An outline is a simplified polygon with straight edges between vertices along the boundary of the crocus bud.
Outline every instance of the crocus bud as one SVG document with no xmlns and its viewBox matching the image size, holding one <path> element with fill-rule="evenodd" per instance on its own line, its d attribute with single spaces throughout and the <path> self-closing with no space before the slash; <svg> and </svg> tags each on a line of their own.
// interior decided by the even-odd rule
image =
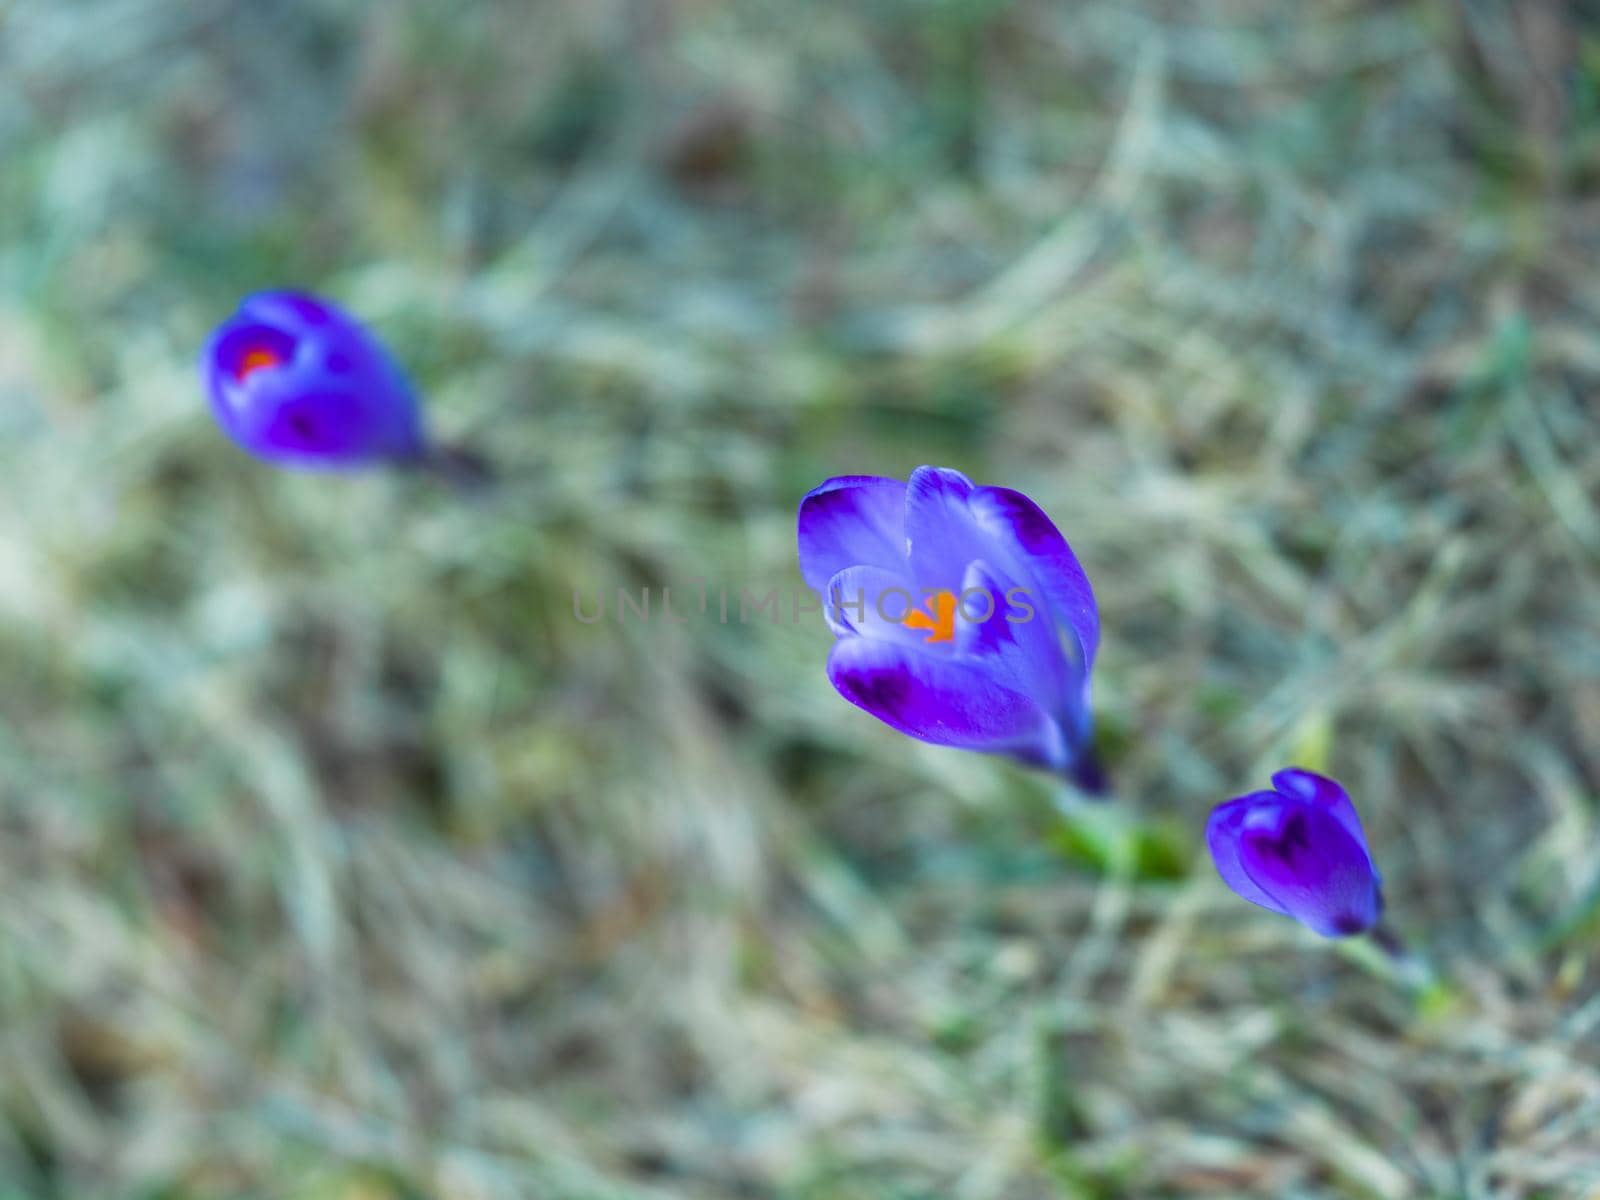
<svg viewBox="0 0 1600 1200">
<path fill-rule="evenodd" d="M 1090 583 L 1068 543 L 1047 516 L 1025 495 L 1007 488 L 975 485 L 958 471 L 924 466 L 904 481 L 870 475 L 830 478 L 803 498 L 798 514 L 799 562 L 806 583 L 819 594 L 836 639 L 828 660 L 829 679 L 845 699 L 907 736 L 935 744 L 997 754 L 1058 773 L 1089 792 L 1103 792 L 1107 785 L 1093 754 L 1088 680 L 1099 637 L 1098 613 Z"/>
<path fill-rule="evenodd" d="M 1207 843 L 1221 877 L 1234 892 L 1255 904 L 1292 917 L 1326 938 L 1365 933 L 1377 923 L 1383 908 L 1380 877 L 1371 860 L 1361 823 L 1346 790 L 1336 781 L 1303 769 L 1286 769 L 1272 776 L 1273 790 L 1253 792 L 1215 807 L 1207 824 Z"/>
<path fill-rule="evenodd" d="M 252 294 L 210 337 L 200 364 L 216 420 L 229 437 L 251 454 L 279 465 L 329 469 L 354 468 L 382 461 L 419 461 L 426 452 L 419 407 L 404 373 L 374 335 L 355 318 L 327 300 L 290 290 Z"/>
</svg>

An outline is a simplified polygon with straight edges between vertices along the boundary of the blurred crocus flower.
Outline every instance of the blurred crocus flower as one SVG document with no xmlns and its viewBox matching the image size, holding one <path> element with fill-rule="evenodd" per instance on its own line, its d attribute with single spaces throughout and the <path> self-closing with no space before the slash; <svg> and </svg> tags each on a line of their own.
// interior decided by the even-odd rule
<svg viewBox="0 0 1600 1200">
<path fill-rule="evenodd" d="M 805 496 L 798 513 L 800 571 L 809 587 L 819 593 L 836 640 L 828 658 L 828 677 L 843 697 L 899 731 L 926 742 L 1005 756 L 1059 773 L 1089 792 L 1103 792 L 1106 784 L 1092 752 L 1089 676 L 1099 637 L 1098 614 L 1090 583 L 1065 539 L 1039 507 L 1017 490 L 974 484 L 957 471 L 924 466 L 903 481 L 871 475 L 832 478 Z"/>
<path fill-rule="evenodd" d="M 317 468 L 353 468 L 381 461 L 422 461 L 426 442 L 416 397 L 403 372 L 376 337 L 355 318 L 327 300 L 295 291 L 272 291 L 253 294 L 211 336 L 200 363 L 215 417 L 225 432 L 246 451 L 276 464 Z"/>
<path fill-rule="evenodd" d="M 1383 906 L 1380 877 L 1371 859 L 1361 823 L 1346 790 L 1336 781 L 1304 769 L 1286 769 L 1272 775 L 1273 790 L 1253 792 L 1216 806 L 1207 824 L 1207 843 L 1221 877 L 1234 892 L 1255 904 L 1292 917 L 1326 938 L 1367 932 L 1378 922 Z"/>
</svg>

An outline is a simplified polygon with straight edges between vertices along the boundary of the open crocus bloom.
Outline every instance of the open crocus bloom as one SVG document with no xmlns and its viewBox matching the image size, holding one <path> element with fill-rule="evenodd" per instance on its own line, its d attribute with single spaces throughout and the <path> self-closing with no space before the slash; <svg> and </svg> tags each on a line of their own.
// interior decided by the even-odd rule
<svg viewBox="0 0 1600 1200">
<path fill-rule="evenodd" d="M 1090 747 L 1089 675 L 1100 631 L 1090 583 L 1066 541 L 1045 514 L 1022 493 L 1002 487 L 979 487 L 955 470 L 921 466 L 905 482 L 871 475 L 832 478 L 805 496 L 798 515 L 799 560 L 803 578 L 820 596 L 837 639 L 827 661 L 830 680 L 844 698 L 901 732 L 927 742 L 1003 755 L 1060 773 L 1091 792 L 1105 789 Z"/>
<path fill-rule="evenodd" d="M 1273 790 L 1250 793 L 1215 807 L 1207 824 L 1207 842 L 1220 875 L 1234 892 L 1255 904 L 1292 917 L 1324 937 L 1336 937 L 1365 932 L 1377 923 L 1382 911 L 1381 879 L 1371 860 L 1361 823 L 1346 790 L 1336 781 L 1303 769 L 1286 769 L 1272 776 Z"/>
<path fill-rule="evenodd" d="M 216 421 L 237 444 L 256 456 L 283 465 L 328 468 L 358 467 L 377 461 L 417 459 L 425 450 L 419 407 L 406 377 L 379 341 L 360 322 L 330 302 L 301 292 L 276 291 L 253 294 L 211 335 L 200 364 Z"/>
</svg>

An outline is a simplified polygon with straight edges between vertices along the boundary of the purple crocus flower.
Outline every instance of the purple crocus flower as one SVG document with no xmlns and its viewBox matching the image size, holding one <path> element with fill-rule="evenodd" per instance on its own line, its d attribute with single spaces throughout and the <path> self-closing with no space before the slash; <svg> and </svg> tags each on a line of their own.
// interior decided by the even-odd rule
<svg viewBox="0 0 1600 1200">
<path fill-rule="evenodd" d="M 1272 778 L 1273 790 L 1249 793 L 1215 807 L 1207 824 L 1207 842 L 1218 870 L 1228 887 L 1248 901 L 1294 918 L 1326 938 L 1367 932 L 1378 922 L 1383 907 L 1381 879 L 1371 859 L 1360 820 L 1345 789 L 1338 782 L 1310 771 L 1296 768 L 1279 771 Z"/>
<path fill-rule="evenodd" d="M 252 295 L 211 335 L 200 363 L 215 417 L 227 435 L 248 452 L 280 465 L 317 468 L 353 468 L 381 461 L 421 461 L 426 451 L 419 407 L 406 376 L 376 337 L 351 315 L 327 300 L 295 291 L 268 291 Z"/>
<path fill-rule="evenodd" d="M 1106 784 L 1092 752 L 1089 677 L 1099 637 L 1098 614 L 1090 583 L 1065 539 L 1039 507 L 1017 490 L 976 485 L 955 470 L 923 466 L 905 481 L 873 476 L 833 477 L 806 495 L 797 515 L 800 569 L 808 586 L 822 596 L 824 611 L 837 638 L 828 659 L 828 676 L 842 697 L 903 733 L 929 743 L 999 754 L 1059 773 L 1090 792 L 1103 792 Z"/>
</svg>

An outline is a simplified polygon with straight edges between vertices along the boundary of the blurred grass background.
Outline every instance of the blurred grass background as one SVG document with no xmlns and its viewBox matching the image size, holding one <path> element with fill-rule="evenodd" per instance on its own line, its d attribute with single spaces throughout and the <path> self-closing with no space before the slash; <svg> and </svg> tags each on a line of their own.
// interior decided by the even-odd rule
<svg viewBox="0 0 1600 1200">
<path fill-rule="evenodd" d="M 0 16 L 0 1196 L 893 1200 L 1064 1197 L 1569 1197 L 1600 1194 L 1600 606 L 1600 448 L 1600 12 L 1580 2 L 1163 0 L 491 0 L 9 1 Z M 1028 491 L 1057 519 L 1096 582 L 1106 633 L 1095 693 L 1119 806 L 1065 818 L 1039 777 L 899 738 L 831 694 L 820 620 L 581 625 L 571 604 L 622 588 L 793 588 L 796 501 L 828 474 L 905 472 L 928 461 Z M 374 322 L 425 390 L 436 431 L 489 452 L 504 479 L 475 500 L 414 477 L 285 475 L 245 458 L 209 424 L 192 361 L 206 333 L 246 291 L 288 284 L 323 290 Z M 1394 923 L 1438 971 L 1427 987 L 1227 895 L 1199 846 L 1205 813 L 1291 760 L 1333 771 L 1357 797 L 1385 875 Z"/>
</svg>

